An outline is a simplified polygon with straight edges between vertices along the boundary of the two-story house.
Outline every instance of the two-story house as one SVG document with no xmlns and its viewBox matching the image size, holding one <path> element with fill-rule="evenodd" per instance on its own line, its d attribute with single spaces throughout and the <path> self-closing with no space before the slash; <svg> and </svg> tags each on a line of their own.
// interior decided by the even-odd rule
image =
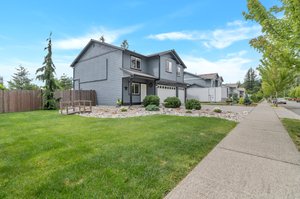
<svg viewBox="0 0 300 199">
<path fill-rule="evenodd" d="M 125 105 L 140 104 L 146 95 L 159 95 L 161 103 L 168 97 L 177 96 L 183 104 L 185 101 L 186 83 L 184 83 L 184 73 L 185 65 L 175 50 L 170 50 L 146 56 L 136 52 L 125 49 L 109 44 L 95 40 L 91 40 L 80 53 L 71 65 L 73 72 L 74 89 L 95 90 L 97 94 L 97 105 L 115 105 L 119 98 Z"/>
</svg>

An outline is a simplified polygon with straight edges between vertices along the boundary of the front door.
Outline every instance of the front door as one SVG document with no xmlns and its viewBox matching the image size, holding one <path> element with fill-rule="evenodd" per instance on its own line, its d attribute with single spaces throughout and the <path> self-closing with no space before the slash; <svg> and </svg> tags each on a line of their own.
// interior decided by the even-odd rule
<svg viewBox="0 0 300 199">
<path fill-rule="evenodd" d="M 144 99 L 147 95 L 147 85 L 145 84 L 141 84 L 141 101 L 142 103 Z"/>
</svg>

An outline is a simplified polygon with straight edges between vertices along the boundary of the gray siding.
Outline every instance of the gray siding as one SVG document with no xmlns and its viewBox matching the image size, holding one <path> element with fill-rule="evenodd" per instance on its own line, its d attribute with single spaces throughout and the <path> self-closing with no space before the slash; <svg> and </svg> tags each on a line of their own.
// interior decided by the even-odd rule
<svg viewBox="0 0 300 199">
<path fill-rule="evenodd" d="M 184 82 L 183 73 L 183 67 L 179 64 L 177 62 L 171 54 L 166 54 L 162 56 L 161 55 L 160 62 L 160 66 L 161 64 L 160 71 L 160 78 L 163 79 L 168 80 L 175 81 L 183 83 Z M 172 63 L 172 73 L 166 72 L 166 67 L 167 61 L 171 61 Z M 181 74 L 178 78 L 177 73 L 177 69 L 178 65 L 181 69 Z"/>
<path fill-rule="evenodd" d="M 146 73 L 150 74 L 154 76 L 159 77 L 159 57 L 157 56 L 153 57 L 147 59 L 147 64 Z"/>
<path fill-rule="evenodd" d="M 136 56 L 138 55 L 133 55 L 126 53 L 124 53 L 123 56 L 123 67 L 127 69 L 132 69 L 131 66 L 131 56 L 133 56 L 141 59 L 141 72 L 146 72 L 147 64 L 146 60 L 142 57 Z"/>
<path fill-rule="evenodd" d="M 97 94 L 97 105 L 115 105 L 117 99 L 121 99 L 122 95 L 122 77 L 123 72 L 119 69 L 122 67 L 122 51 L 106 46 L 100 45 L 95 43 L 91 46 L 81 58 L 78 63 L 75 64 L 74 69 L 74 80 L 80 79 L 80 88 L 84 90 L 95 90 Z M 78 81 L 74 81 L 75 89 L 78 89 Z"/>
</svg>

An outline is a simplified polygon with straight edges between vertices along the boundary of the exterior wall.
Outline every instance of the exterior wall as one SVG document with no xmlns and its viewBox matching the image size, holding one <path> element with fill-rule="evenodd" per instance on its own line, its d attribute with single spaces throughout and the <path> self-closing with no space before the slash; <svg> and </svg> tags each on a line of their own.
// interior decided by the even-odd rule
<svg viewBox="0 0 300 199">
<path fill-rule="evenodd" d="M 177 62 L 173 57 L 173 56 L 169 54 L 164 54 L 166 55 L 161 56 L 160 61 L 160 79 L 171 80 L 171 81 L 175 81 L 183 83 L 184 81 L 183 68 L 184 67 L 177 63 Z M 166 72 L 166 64 L 167 60 L 172 62 L 172 73 Z M 178 65 L 181 69 L 181 74 L 179 78 L 177 75 L 177 69 Z"/>
<path fill-rule="evenodd" d="M 225 87 L 215 87 L 213 88 L 187 88 L 187 99 L 197 99 L 201 101 L 202 102 L 218 102 L 225 101 L 227 97 L 227 88 Z"/>
<path fill-rule="evenodd" d="M 73 69 L 74 89 L 78 89 L 78 88 L 86 90 L 95 90 L 97 94 L 97 105 L 115 105 L 117 99 L 121 99 L 122 95 L 122 77 L 123 72 L 119 69 L 122 67 L 122 51 L 106 46 L 94 43 L 90 47 L 77 63 L 75 65 Z"/>
<path fill-rule="evenodd" d="M 131 68 L 131 56 L 133 56 L 141 59 L 141 70 L 137 70 L 138 71 L 145 73 L 147 72 L 147 63 L 145 58 L 143 57 L 132 54 L 127 53 L 129 52 L 124 52 L 123 55 L 123 68 L 135 70 L 137 69 L 135 69 Z"/>
<path fill-rule="evenodd" d="M 123 95 L 123 99 L 122 99 L 124 104 L 129 104 L 130 102 L 129 84 L 129 78 L 123 78 L 122 83 Z M 155 93 L 155 85 L 154 81 L 142 79 L 136 78 L 131 82 L 136 83 L 140 83 L 147 84 L 147 95 L 154 95 Z M 141 92 L 140 90 L 139 95 L 132 95 L 132 103 L 140 103 L 144 100 L 142 99 L 141 98 Z M 127 87 L 127 89 L 124 88 Z"/>
<path fill-rule="evenodd" d="M 184 73 L 184 82 L 190 84 L 195 84 L 199 85 L 203 87 L 207 87 L 207 85 L 206 81 L 201 78 L 194 75 L 188 74 L 189 73 Z"/>
<path fill-rule="evenodd" d="M 155 57 L 148 58 L 147 60 L 147 64 L 146 73 L 149 74 L 150 74 L 156 77 L 159 77 L 159 56 L 155 56 Z"/>
</svg>

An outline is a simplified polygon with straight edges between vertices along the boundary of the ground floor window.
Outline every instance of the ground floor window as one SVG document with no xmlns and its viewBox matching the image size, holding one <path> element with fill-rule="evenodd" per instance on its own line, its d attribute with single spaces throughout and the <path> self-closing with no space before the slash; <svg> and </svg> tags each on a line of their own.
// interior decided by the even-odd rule
<svg viewBox="0 0 300 199">
<path fill-rule="evenodd" d="M 132 83 L 131 86 L 131 91 L 133 95 L 139 95 L 140 93 L 140 84 L 138 83 Z"/>
</svg>

